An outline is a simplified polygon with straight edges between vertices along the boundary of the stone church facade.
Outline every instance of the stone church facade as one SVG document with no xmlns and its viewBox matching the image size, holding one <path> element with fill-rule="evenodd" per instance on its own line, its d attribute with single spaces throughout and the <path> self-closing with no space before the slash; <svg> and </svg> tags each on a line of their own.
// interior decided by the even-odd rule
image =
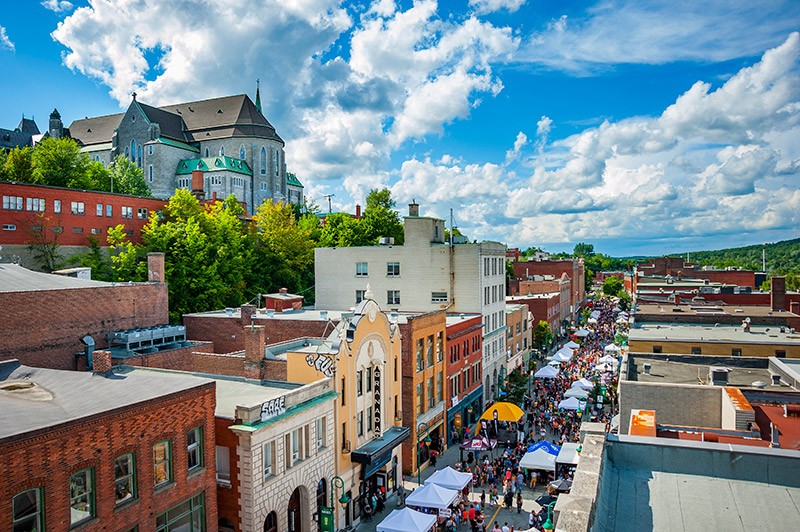
<svg viewBox="0 0 800 532">
<path fill-rule="evenodd" d="M 251 214 L 267 199 L 301 204 L 303 200 L 302 185 L 294 176 L 287 180 L 284 149 L 285 143 L 261 111 L 259 91 L 255 103 L 245 94 L 166 106 L 157 108 L 138 101 L 135 93 L 125 113 L 76 120 L 69 127 L 70 134 L 90 157 L 107 165 L 118 155 L 124 155 L 140 167 L 155 197 L 169 198 L 177 188 L 191 188 L 191 170 L 204 171 L 204 191 L 208 199 L 214 195 L 223 198 L 231 194 L 244 203 Z"/>
</svg>

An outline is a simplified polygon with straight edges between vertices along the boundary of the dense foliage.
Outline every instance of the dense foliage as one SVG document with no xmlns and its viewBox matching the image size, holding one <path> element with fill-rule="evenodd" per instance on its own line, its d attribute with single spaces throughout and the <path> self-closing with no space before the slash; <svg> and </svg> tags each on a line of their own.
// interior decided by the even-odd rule
<svg viewBox="0 0 800 532">
<path fill-rule="evenodd" d="M 766 258 L 766 268 L 768 272 L 778 274 L 786 274 L 790 272 L 800 273 L 800 238 L 779 242 L 710 251 L 690 252 L 689 257 L 692 262 L 713 266 L 720 268 L 729 267 L 739 267 L 750 270 L 761 271 L 762 267 L 762 250 Z"/>
</svg>

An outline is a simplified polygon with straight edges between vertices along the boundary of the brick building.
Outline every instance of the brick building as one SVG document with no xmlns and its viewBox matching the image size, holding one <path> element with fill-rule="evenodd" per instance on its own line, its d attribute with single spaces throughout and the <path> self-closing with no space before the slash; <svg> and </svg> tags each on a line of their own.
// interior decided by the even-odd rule
<svg viewBox="0 0 800 532">
<path fill-rule="evenodd" d="M 214 437 L 215 388 L 213 381 L 137 375 L 124 376 L 112 374 L 109 353 L 95 352 L 96 373 L 53 370 L 24 366 L 14 359 L 0 362 L 0 472 L 0 527 L 4 530 L 66 530 L 77 527 L 84 531 L 177 529 L 202 531 L 217 529 L 217 515 Z"/>
<path fill-rule="evenodd" d="M 448 382 L 447 389 L 447 440 L 450 445 L 458 443 L 454 431 L 460 436 L 465 428 L 474 424 L 483 411 L 483 385 L 484 378 L 482 368 L 482 326 L 480 314 L 447 314 L 447 361 L 446 374 Z M 487 386 L 491 386 L 488 375 L 485 379 Z"/>
<path fill-rule="evenodd" d="M 638 276 L 670 276 L 679 279 L 683 278 L 702 279 L 719 283 L 756 288 L 766 279 L 766 274 L 740 269 L 717 269 L 686 262 L 682 257 L 662 257 L 654 259 L 648 264 L 640 264 L 636 266 L 634 273 L 634 279 Z"/>
<path fill-rule="evenodd" d="M 561 326 L 560 313 L 560 293 L 544 293 L 526 296 L 511 296 L 506 299 L 507 303 L 526 304 L 532 316 L 531 323 L 532 330 L 541 321 L 546 321 L 554 335 L 559 331 Z"/>
<path fill-rule="evenodd" d="M 509 304 L 507 303 L 506 308 L 507 338 L 507 374 L 521 367 L 523 371 L 527 371 L 531 348 L 532 338 L 531 314 L 527 305 L 515 303 Z"/>
<path fill-rule="evenodd" d="M 163 254 L 152 254 L 147 258 L 151 281 L 146 283 L 116 284 L 35 272 L 14 264 L 0 264 L 0 308 L 7 309 L 4 316 L 3 333 L 0 337 L 0 360 L 15 358 L 28 365 L 58 369 L 76 369 L 76 354 L 84 350 L 83 338 L 91 335 L 97 348 L 106 347 L 108 334 L 115 331 L 160 325 L 168 322 L 168 298 L 167 285 L 163 282 L 164 262 Z"/>
<path fill-rule="evenodd" d="M 565 273 L 570 281 L 570 307 L 569 318 L 563 315 L 561 319 L 568 319 L 573 320 L 586 301 L 584 263 L 582 258 L 572 259 L 550 259 L 513 262 L 515 280 L 522 281 L 538 276 L 552 276 L 560 279 Z M 523 295 L 528 292 L 519 289 L 516 293 L 512 282 L 510 295 Z"/>
</svg>

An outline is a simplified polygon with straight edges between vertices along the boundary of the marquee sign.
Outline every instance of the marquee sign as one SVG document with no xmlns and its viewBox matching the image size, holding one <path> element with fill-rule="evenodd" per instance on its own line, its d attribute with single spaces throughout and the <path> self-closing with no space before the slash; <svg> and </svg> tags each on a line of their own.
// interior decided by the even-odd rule
<svg viewBox="0 0 800 532">
<path fill-rule="evenodd" d="M 374 373 L 373 394 L 374 398 L 374 429 L 375 437 L 380 438 L 382 435 L 382 424 L 381 419 L 382 415 L 381 408 L 382 407 L 381 400 L 381 371 L 380 366 L 374 366 Z"/>
<path fill-rule="evenodd" d="M 272 399 L 263 403 L 261 409 L 261 422 L 266 421 L 272 418 L 280 415 L 286 412 L 285 400 L 285 396 L 280 396 L 280 397 Z"/>
</svg>

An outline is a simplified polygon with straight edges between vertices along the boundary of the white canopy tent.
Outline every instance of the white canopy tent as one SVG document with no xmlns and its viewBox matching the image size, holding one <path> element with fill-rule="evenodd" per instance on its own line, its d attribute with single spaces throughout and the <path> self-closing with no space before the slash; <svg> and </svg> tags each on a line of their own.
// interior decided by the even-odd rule
<svg viewBox="0 0 800 532">
<path fill-rule="evenodd" d="M 442 487 L 436 484 L 427 484 L 414 490 L 406 499 L 406 506 L 415 506 L 439 509 L 446 509 L 458 498 L 459 492 L 454 489 L 450 489 Z"/>
<path fill-rule="evenodd" d="M 534 375 L 535 378 L 555 378 L 559 373 L 558 369 L 548 365 L 544 367 L 537 371 Z"/>
<path fill-rule="evenodd" d="M 575 397 L 579 399 L 584 399 L 588 397 L 589 393 L 588 391 L 582 388 L 578 387 L 572 387 L 565 392 L 563 397 L 566 398 Z"/>
<path fill-rule="evenodd" d="M 594 388 L 594 383 L 584 377 L 572 383 L 571 387 L 576 388 L 581 388 L 587 390 Z"/>
<path fill-rule="evenodd" d="M 564 410 L 578 410 L 582 409 L 583 405 L 582 405 L 580 400 L 576 397 L 570 397 L 563 400 L 558 404 L 558 408 Z"/>
<path fill-rule="evenodd" d="M 437 471 L 427 479 L 424 482 L 425 485 L 431 484 L 435 484 L 442 487 L 453 490 L 462 490 L 471 483 L 473 477 L 471 473 L 459 472 L 449 466 Z"/>
<path fill-rule="evenodd" d="M 407 508 L 400 510 L 395 510 L 380 523 L 376 526 L 376 532 L 428 532 L 434 527 L 437 522 L 437 516 L 432 514 L 426 514 Z"/>
<path fill-rule="evenodd" d="M 607 353 L 621 352 L 621 348 L 617 346 L 614 344 L 609 344 L 604 347 L 604 352 Z"/>
<path fill-rule="evenodd" d="M 556 459 L 556 463 L 561 464 L 570 464 L 577 465 L 580 457 L 578 450 L 580 444 L 576 443 L 564 443 Z"/>
<path fill-rule="evenodd" d="M 572 349 L 576 349 L 580 347 L 580 345 L 572 340 L 563 346 Z"/>
<path fill-rule="evenodd" d="M 572 359 L 572 355 L 570 354 L 568 355 L 560 351 L 556 353 L 551 357 L 552 362 L 553 361 L 562 362 L 567 362 Z"/>
<path fill-rule="evenodd" d="M 618 359 L 614 356 L 607 354 L 599 359 L 598 362 L 601 364 L 610 364 L 615 365 L 619 363 Z"/>
<path fill-rule="evenodd" d="M 600 317 L 601 313 L 601 312 L 597 310 L 594 310 L 590 312 L 590 317 L 596 319 Z"/>
<path fill-rule="evenodd" d="M 556 456 L 547 452 L 544 448 L 540 448 L 530 452 L 526 453 L 519 462 L 519 467 L 527 469 L 534 469 L 539 470 L 554 471 L 555 469 Z"/>
<path fill-rule="evenodd" d="M 586 329 L 580 329 L 574 333 L 575 336 L 583 338 L 589 336 L 592 332 Z"/>
</svg>

